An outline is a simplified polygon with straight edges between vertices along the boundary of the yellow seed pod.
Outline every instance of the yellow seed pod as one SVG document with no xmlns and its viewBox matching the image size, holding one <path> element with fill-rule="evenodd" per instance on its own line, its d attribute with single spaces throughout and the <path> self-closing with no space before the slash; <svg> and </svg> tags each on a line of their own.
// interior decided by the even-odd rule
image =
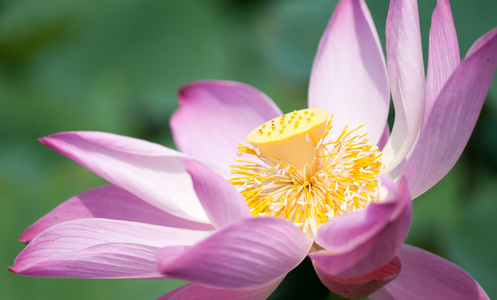
<svg viewBox="0 0 497 300">
<path fill-rule="evenodd" d="M 277 158 L 298 168 L 302 168 L 313 161 L 315 154 L 315 150 L 316 144 L 325 131 L 327 122 L 329 115 L 325 110 L 312 108 L 295 111 L 269 121 L 254 129 L 248 136 L 246 141 L 254 146 L 259 148 L 271 155 L 275 159 Z"/>
</svg>

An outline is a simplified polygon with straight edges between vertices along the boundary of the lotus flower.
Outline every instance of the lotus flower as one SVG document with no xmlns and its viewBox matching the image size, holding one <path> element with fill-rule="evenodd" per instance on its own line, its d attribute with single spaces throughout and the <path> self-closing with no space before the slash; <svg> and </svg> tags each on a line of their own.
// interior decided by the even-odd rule
<svg viewBox="0 0 497 300">
<path fill-rule="evenodd" d="M 198 81 L 182 87 L 179 92 L 180 108 L 173 116 L 171 124 L 175 141 L 182 153 L 145 141 L 98 132 L 65 132 L 42 138 L 42 143 L 79 163 L 111 183 L 91 190 L 68 200 L 39 220 L 21 234 L 20 240 L 29 244 L 19 255 L 10 270 L 21 275 L 44 277 L 119 278 L 179 278 L 193 282 L 164 295 L 159 299 L 266 299 L 289 272 L 309 255 L 322 283 L 335 293 L 347 298 L 394 299 L 489 299 L 473 278 L 454 264 L 421 249 L 403 244 L 411 221 L 412 199 L 436 184 L 455 164 L 467 142 L 478 117 L 497 64 L 497 28 L 477 40 L 461 62 L 449 2 L 439 0 L 432 19 L 426 86 L 425 80 L 416 0 L 391 0 L 386 26 L 387 58 L 386 62 L 367 6 L 363 0 L 341 0 L 337 6 L 320 43 L 312 71 L 309 90 L 309 108 L 284 115 L 268 97 L 254 88 L 240 83 L 221 81 Z M 391 134 L 386 122 L 391 94 L 395 110 L 395 120 Z"/>
</svg>

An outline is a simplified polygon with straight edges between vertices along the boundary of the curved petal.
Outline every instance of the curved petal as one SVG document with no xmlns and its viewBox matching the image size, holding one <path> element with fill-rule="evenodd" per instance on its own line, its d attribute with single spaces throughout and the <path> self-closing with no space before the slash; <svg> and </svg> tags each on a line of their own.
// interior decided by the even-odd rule
<svg viewBox="0 0 497 300">
<path fill-rule="evenodd" d="M 377 144 L 377 146 L 380 150 L 381 151 L 385 146 L 390 136 L 390 129 L 388 124 L 386 124 L 382 135 L 380 139 Z"/>
<path fill-rule="evenodd" d="M 282 114 L 276 105 L 264 94 L 251 86 L 240 83 L 227 81 L 196 81 L 183 86 L 179 91 L 179 103 L 180 107 L 172 116 L 170 124 L 175 142 L 178 148 L 185 153 L 211 163 L 222 170 L 228 175 L 230 174 L 230 167 L 235 161 L 239 143 L 244 142 L 249 133 L 258 126 Z"/>
<path fill-rule="evenodd" d="M 460 62 L 459 46 L 451 12 L 450 4 L 448 0 L 438 0 L 435 10 L 432 16 L 432 21 L 430 31 L 429 50 L 427 74 L 426 85 L 426 97 L 424 122 L 425 124 L 436 99 L 442 90 L 443 87 L 453 72 Z"/>
<path fill-rule="evenodd" d="M 206 286 L 225 289 L 252 289 L 261 287 L 281 277 L 298 265 L 305 257 L 311 247 L 312 241 L 298 228 L 291 223 L 283 219 L 269 218 L 248 219 L 219 231 L 192 247 L 180 249 L 174 247 L 161 249 L 158 255 L 160 263 L 158 268 L 162 273 L 178 278 L 195 282 Z"/>
<path fill-rule="evenodd" d="M 162 146 L 137 139 L 99 132 L 64 132 L 41 138 L 40 142 L 52 149 L 68 157 L 112 183 L 126 190 L 154 206 L 178 217 L 194 221 L 206 222 L 207 218 L 194 192 L 190 177 L 185 170 L 183 161 L 185 155 Z"/>
<path fill-rule="evenodd" d="M 391 92 L 395 110 L 395 120 L 390 138 L 383 150 L 383 156 L 385 163 L 384 175 L 398 166 L 409 152 L 417 137 L 422 123 L 425 105 L 425 87 L 424 70 L 417 4 L 417 0 L 391 0 L 386 25 L 386 39 L 387 61 Z"/>
<path fill-rule="evenodd" d="M 335 293 L 348 299 L 360 299 L 368 296 L 390 282 L 395 279 L 401 270 L 401 263 L 399 258 L 395 257 L 392 261 L 368 274 L 352 278 L 344 279 L 332 276 L 323 271 L 316 266 L 316 272 L 322 283 L 329 289 Z"/>
<path fill-rule="evenodd" d="M 326 110 L 333 115 L 333 124 L 339 134 L 350 121 L 353 129 L 365 123 L 370 141 L 374 144 L 378 142 L 383 132 L 387 119 L 390 98 L 389 94 L 388 81 L 384 57 L 376 30 L 368 8 L 363 0 L 342 0 L 338 4 L 321 39 L 312 70 L 309 89 L 309 106 L 315 106 Z"/>
<path fill-rule="evenodd" d="M 476 49 L 471 55 L 462 61 L 446 84 L 433 107 L 429 118 L 419 137 L 416 145 L 404 167 L 404 175 L 408 179 L 411 194 L 415 197 L 419 196 L 430 188 L 446 175 L 455 164 L 467 143 L 477 120 L 497 66 L 497 28 L 480 38 L 487 42 Z"/>
<path fill-rule="evenodd" d="M 449 300 L 478 299 L 489 299 L 483 290 L 475 280 L 466 272 L 454 264 L 434 254 L 412 246 L 404 245 L 399 254 L 402 264 L 402 270 L 397 278 L 386 286 L 380 291 L 370 296 L 371 300 L 402 299 L 432 299 Z"/>
<path fill-rule="evenodd" d="M 407 188 L 407 182 L 402 178 L 397 187 L 385 178 L 381 181 L 389 190 L 389 197 L 384 203 L 372 204 L 365 210 L 339 216 L 329 221 L 320 228 L 316 237 L 316 242 L 326 250 L 310 253 L 309 257 L 313 260 L 315 266 L 327 274 L 342 278 L 351 278 L 364 275 L 375 270 L 391 261 L 399 250 L 407 235 L 412 215 L 412 204 Z"/>
<path fill-rule="evenodd" d="M 252 217 L 247 203 L 240 193 L 236 190 L 234 186 L 220 175 L 198 162 L 192 161 L 185 161 L 186 170 L 191 176 L 193 181 L 193 185 L 199 199 L 209 219 L 214 226 L 219 229 L 248 218 Z"/>
<path fill-rule="evenodd" d="M 102 218 L 137 222 L 171 227 L 184 228 L 198 230 L 213 230 L 214 228 L 210 225 L 182 219 L 167 213 L 149 204 L 130 193 L 114 185 L 107 185 L 95 188 L 73 197 L 64 202 L 34 223 L 20 235 L 19 240 L 24 243 L 28 243 L 41 232 L 50 227 L 70 220 L 90 218 Z"/>
<path fill-rule="evenodd" d="M 185 299 L 194 300 L 264 300 L 268 298 L 281 282 L 283 278 L 282 278 L 262 287 L 250 290 L 227 290 L 211 288 L 192 283 L 188 284 L 176 289 L 171 292 L 160 297 L 156 300 L 181 300 Z"/>
<path fill-rule="evenodd" d="M 208 236 L 210 232 L 165 227 L 140 223 L 105 219 L 80 219 L 63 223 L 49 228 L 40 234 L 18 255 L 13 266 L 9 268 L 12 272 L 26 276 L 70 278 L 157 278 L 165 276 L 157 271 L 157 264 L 156 251 L 162 247 L 174 245 L 191 245 Z"/>
</svg>

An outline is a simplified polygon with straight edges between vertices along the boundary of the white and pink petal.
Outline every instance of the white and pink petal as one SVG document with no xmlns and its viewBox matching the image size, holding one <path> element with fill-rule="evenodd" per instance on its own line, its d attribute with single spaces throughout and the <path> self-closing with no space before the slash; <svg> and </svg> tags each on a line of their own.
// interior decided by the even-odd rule
<svg viewBox="0 0 497 300">
<path fill-rule="evenodd" d="M 182 152 L 210 163 L 223 171 L 225 176 L 230 176 L 230 165 L 235 162 L 238 144 L 244 142 L 249 133 L 255 128 L 267 121 L 282 115 L 279 109 L 270 98 L 255 88 L 245 84 L 229 81 L 206 80 L 193 82 L 181 87 L 179 91 L 179 102 L 180 108 L 173 114 L 170 123 L 176 145 Z"/>
<path fill-rule="evenodd" d="M 157 250 L 163 247 L 175 245 L 192 245 L 212 234 L 207 231 L 199 231 L 166 227 L 126 221 L 93 218 L 68 221 L 49 228 L 35 237 L 17 257 L 13 266 L 9 268 L 12 272 L 27 276 L 69 278 L 163 278 L 164 274 L 158 272 L 157 267 L 158 263 L 156 255 Z"/>
<path fill-rule="evenodd" d="M 451 9 L 449 1 L 445 0 L 438 0 L 437 5 L 432 16 L 432 21 L 430 30 L 429 49 L 426 85 L 426 98 L 424 120 L 425 123 L 430 113 L 435 101 L 453 72 L 460 62 L 459 46 L 453 21 Z"/>
<path fill-rule="evenodd" d="M 198 222 L 207 222 L 207 218 L 194 192 L 190 176 L 185 170 L 183 161 L 186 157 L 184 154 L 162 146 L 141 140 L 102 132 L 63 132 L 39 139 L 43 144 L 56 151 L 70 158 L 110 182 L 131 193 L 154 206 L 178 217 Z"/>
<path fill-rule="evenodd" d="M 209 287 L 224 289 L 255 289 L 267 285 L 283 276 L 298 265 L 306 256 L 313 242 L 300 229 L 284 219 L 274 218 L 255 218 L 245 220 L 225 228 L 215 233 L 208 238 L 191 247 L 165 247 L 158 252 L 159 263 L 159 270 L 165 275 L 194 282 Z"/>
<path fill-rule="evenodd" d="M 218 229 L 228 226 L 232 224 L 252 217 L 247 202 L 231 183 L 201 163 L 194 161 L 185 161 L 186 168 L 187 172 L 191 175 L 195 191 L 211 223 Z"/>
<path fill-rule="evenodd" d="M 408 180 L 411 194 L 414 198 L 422 194 L 434 185 L 446 175 L 456 163 L 469 139 L 477 120 L 497 66 L 497 28 L 485 35 L 476 42 L 466 57 L 456 69 L 440 93 L 420 134 L 415 147 L 410 154 L 403 170 L 404 175 Z"/>
<path fill-rule="evenodd" d="M 385 60 L 374 24 L 368 8 L 363 0 L 344 0 L 339 2 L 321 39 L 312 70 L 309 88 L 309 105 L 324 109 L 333 115 L 333 124 L 339 134 L 350 121 L 352 129 L 365 124 L 370 141 L 375 144 L 379 141 L 386 124 L 390 98 Z"/>
<path fill-rule="evenodd" d="M 425 78 L 417 4 L 417 0 L 391 0 L 388 13 L 386 27 L 386 42 L 387 62 L 390 86 L 395 112 L 395 119 L 390 138 L 383 150 L 383 157 L 385 165 L 384 174 L 394 170 L 404 159 L 415 142 L 422 124 L 425 107 Z"/>
<path fill-rule="evenodd" d="M 19 240 L 24 243 L 28 243 L 41 232 L 50 227 L 70 220 L 90 218 L 100 218 L 130 221 L 164 226 L 200 230 L 213 230 L 212 225 L 194 222 L 171 215 L 144 201 L 132 194 L 114 185 L 106 185 L 94 188 L 71 198 L 61 204 L 41 218 L 21 233 Z"/>
<path fill-rule="evenodd" d="M 222 289 L 211 288 L 194 283 L 187 284 L 168 293 L 158 298 L 157 300 L 181 300 L 185 299 L 192 300 L 263 300 L 267 299 L 278 286 L 283 279 L 281 278 L 269 284 L 255 289 L 244 290 Z"/>
</svg>

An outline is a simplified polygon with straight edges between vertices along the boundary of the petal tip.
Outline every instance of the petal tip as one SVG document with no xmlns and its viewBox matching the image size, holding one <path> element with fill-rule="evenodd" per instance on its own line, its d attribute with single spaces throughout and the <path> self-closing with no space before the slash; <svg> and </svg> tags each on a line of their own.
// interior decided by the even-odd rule
<svg viewBox="0 0 497 300">
<path fill-rule="evenodd" d="M 10 271 L 10 272 L 18 275 L 29 276 L 29 274 L 25 274 L 25 272 L 22 272 L 26 270 L 26 267 L 21 266 L 20 268 L 19 263 L 20 265 L 19 261 L 15 261 L 13 265 L 8 267 L 8 271 Z"/>
<path fill-rule="evenodd" d="M 52 137 L 54 135 L 48 135 L 50 136 L 46 136 L 38 139 L 39 142 L 44 145 L 48 147 L 51 143 Z"/>
<path fill-rule="evenodd" d="M 57 143 L 61 141 L 69 136 L 76 135 L 76 132 L 60 132 L 58 133 L 53 134 L 43 137 L 39 138 L 38 141 L 45 146 L 55 151 L 57 147 Z"/>
<path fill-rule="evenodd" d="M 9 271 L 15 274 L 19 274 L 14 268 L 15 265 L 11 266 L 9 266 L 8 269 Z"/>
<path fill-rule="evenodd" d="M 27 234 L 25 230 L 19 237 L 18 240 L 19 241 L 22 243 L 28 245 L 31 240 L 31 238 L 27 238 L 27 236 L 26 238 Z"/>
</svg>

